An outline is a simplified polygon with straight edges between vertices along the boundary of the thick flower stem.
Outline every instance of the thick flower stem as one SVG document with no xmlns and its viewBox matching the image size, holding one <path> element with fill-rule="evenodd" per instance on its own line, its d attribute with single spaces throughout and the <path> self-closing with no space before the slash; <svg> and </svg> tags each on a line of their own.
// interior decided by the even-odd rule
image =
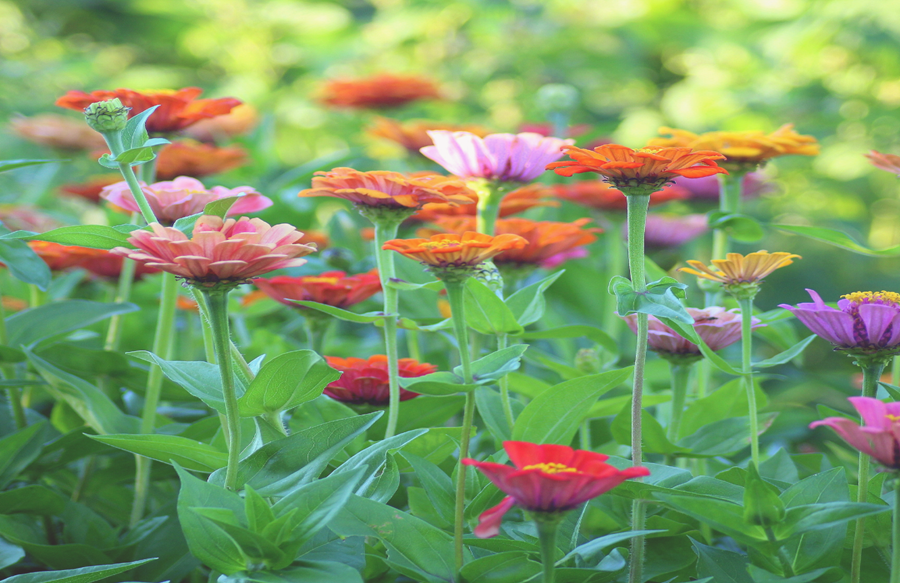
<svg viewBox="0 0 900 583">
<path fill-rule="evenodd" d="M 227 312 L 227 291 L 204 291 L 208 307 L 213 337 L 213 342 L 222 382 L 223 394 L 225 404 L 226 430 L 228 449 L 228 456 L 225 480 L 225 487 L 230 490 L 236 489 L 238 465 L 240 456 L 241 428 L 235 385 L 235 381 L 229 336 L 229 322 Z"/>
<path fill-rule="evenodd" d="M 622 223 L 618 216 L 612 216 L 604 227 L 604 263 L 605 269 L 603 285 L 608 285 L 609 280 L 618 275 L 623 275 L 626 254 L 624 250 L 622 232 Z M 616 313 L 614 297 L 608 296 L 607 300 L 610 305 L 604 311 L 602 322 L 603 330 L 617 341 L 621 327 L 621 320 Z"/>
<path fill-rule="evenodd" d="M 462 460 L 468 457 L 469 445 L 475 410 L 475 400 L 473 392 L 468 392 L 466 396 L 460 444 L 459 464 L 457 470 L 456 490 L 454 516 L 454 548 L 456 569 L 458 573 L 462 567 L 464 558 L 463 539 L 466 472 L 467 466 L 462 464 Z M 470 385 L 473 381 L 471 366 L 471 359 L 468 348 L 468 332 L 465 319 L 464 282 L 445 282 L 448 298 L 451 308 L 453 328 L 456 337 L 463 375 L 463 382 Z"/>
<path fill-rule="evenodd" d="M 730 214 L 740 213 L 741 199 L 741 189 L 743 174 L 734 173 L 729 175 L 723 174 L 717 174 L 720 186 L 719 211 Z M 726 232 L 721 229 L 715 229 L 713 237 L 713 242 L 712 259 L 724 259 L 729 250 L 729 238 Z"/>
<path fill-rule="evenodd" d="M 558 519 L 551 520 L 535 520 L 537 528 L 541 551 L 541 555 L 543 566 L 543 583 L 554 583 L 555 577 L 555 565 L 557 550 L 557 535 L 559 523 Z"/>
<path fill-rule="evenodd" d="M 890 583 L 900 583 L 900 481 L 895 481 L 895 503 L 893 509 L 892 538 L 892 555 L 891 566 Z"/>
<path fill-rule="evenodd" d="M 377 265 L 383 292 L 384 304 L 384 331 L 389 380 L 389 394 L 388 417 L 385 438 L 390 438 L 395 434 L 399 418 L 400 391 L 399 380 L 399 358 L 397 336 L 397 321 L 399 309 L 399 291 L 388 284 L 395 275 L 393 252 L 382 249 L 384 243 L 396 237 L 399 226 L 403 219 L 396 219 L 382 218 L 375 221 L 375 240 Z"/>
<path fill-rule="evenodd" d="M 781 542 L 777 540 L 773 530 L 771 527 L 765 527 L 765 533 L 769 542 L 778 549 L 777 552 L 777 557 L 782 567 L 785 577 L 793 577 L 795 574 L 792 567 L 790 558 Z"/>
<path fill-rule="evenodd" d="M 495 233 L 496 222 L 499 216 L 500 206 L 503 198 L 507 191 L 502 184 L 494 181 L 490 181 L 483 179 L 470 181 L 469 185 L 478 195 L 476 222 L 476 230 L 481 233 L 493 236 Z"/>
<path fill-rule="evenodd" d="M 510 430 L 512 430 L 515 420 L 510 398 L 509 393 L 509 383 L 508 376 L 503 376 L 498 382 L 501 394 L 501 399 L 506 420 Z M 497 337 L 497 351 L 507 348 L 508 344 L 508 336 L 505 334 L 499 334 Z"/>
<path fill-rule="evenodd" d="M 850 579 L 851 583 L 860 583 L 861 579 L 862 557 L 865 527 L 865 518 L 857 518 L 851 553 L 851 570 Z M 863 378 L 862 397 L 875 398 L 877 391 L 877 385 L 885 366 L 884 362 L 873 361 L 862 366 Z M 870 462 L 871 458 L 860 452 L 858 463 L 858 475 L 857 502 L 863 503 L 867 502 Z M 897 550 L 895 537 L 895 547 L 892 560 L 896 561 Z M 892 568 L 892 583 L 897 575 Z M 896 523 L 894 527 L 896 533 Z"/>
<path fill-rule="evenodd" d="M 161 300 L 157 320 L 152 353 L 167 361 L 172 358 L 178 283 L 174 276 L 163 272 L 162 281 Z M 163 380 L 162 368 L 152 363 L 148 375 L 141 421 L 141 434 L 152 434 L 155 428 L 156 414 L 159 403 Z M 130 521 L 131 526 L 142 520 L 149 492 L 152 459 L 136 455 L 135 491 Z"/>
<path fill-rule="evenodd" d="M 114 302 L 118 303 L 127 302 L 130 296 L 136 268 L 136 262 L 130 259 L 124 258 L 123 260 Z M 117 350 L 121 339 L 123 316 L 122 314 L 118 314 L 111 317 L 104 345 L 104 350 L 111 351 Z"/>
<path fill-rule="evenodd" d="M 309 349 L 319 354 L 323 354 L 325 333 L 327 332 L 328 320 L 307 314 L 304 318 L 304 329 L 307 339 L 307 345 Z"/>
<path fill-rule="evenodd" d="M 747 391 L 750 432 L 751 456 L 753 462 L 758 468 L 760 463 L 759 442 L 758 416 L 755 395 L 755 388 L 752 373 L 752 325 L 753 299 L 739 299 L 741 318 L 742 356 L 742 373 L 744 373 L 744 383 Z"/>
<path fill-rule="evenodd" d="M 677 364 L 671 363 L 671 372 L 672 406 L 671 418 L 667 430 L 667 438 L 672 444 L 677 441 L 688 385 L 690 375 L 693 368 L 693 364 Z M 667 454 L 664 464 L 671 465 L 672 461 L 671 456 Z"/>
<path fill-rule="evenodd" d="M 650 198 L 649 194 L 626 194 L 627 198 L 628 248 L 629 268 L 632 286 L 635 292 L 642 293 L 647 291 L 646 282 L 644 245 L 646 221 Z M 648 337 L 648 315 L 644 313 L 637 313 L 637 334 L 633 380 L 632 409 L 631 421 L 632 465 L 639 466 L 642 462 L 642 398 Z M 644 537 L 632 538 L 629 579 L 629 583 L 642 583 L 642 567 L 644 551 Z M 632 523 L 632 530 L 643 530 L 645 519 L 645 501 L 637 499 L 633 502 Z"/>
<path fill-rule="evenodd" d="M 120 163 L 119 168 L 121 173 L 125 179 L 133 196 L 139 207 L 142 216 L 146 224 L 157 223 L 158 221 L 143 192 L 132 167 L 128 164 Z"/>
</svg>

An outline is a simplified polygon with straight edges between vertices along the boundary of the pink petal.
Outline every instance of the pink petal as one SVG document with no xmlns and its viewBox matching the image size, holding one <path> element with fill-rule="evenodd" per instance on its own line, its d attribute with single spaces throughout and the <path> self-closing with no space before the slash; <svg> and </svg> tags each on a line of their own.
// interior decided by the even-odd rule
<svg viewBox="0 0 900 583">
<path fill-rule="evenodd" d="M 479 517 L 479 523 L 474 530 L 475 536 L 479 538 L 490 538 L 499 534 L 499 532 L 503 516 L 511 509 L 515 502 L 511 496 L 507 496 L 498 505 L 483 512 Z"/>
</svg>

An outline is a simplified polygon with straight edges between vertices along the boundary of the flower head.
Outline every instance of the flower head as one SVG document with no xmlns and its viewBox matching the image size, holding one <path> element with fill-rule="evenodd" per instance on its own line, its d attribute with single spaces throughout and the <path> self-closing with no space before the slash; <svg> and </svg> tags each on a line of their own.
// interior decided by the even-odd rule
<svg viewBox="0 0 900 583">
<path fill-rule="evenodd" d="M 696 332 L 713 351 L 721 350 L 733 344 L 741 339 L 742 316 L 739 309 L 728 310 L 723 307 L 709 307 L 704 309 L 686 308 L 686 310 L 694 319 L 693 327 Z M 651 314 L 648 318 L 649 329 L 648 342 L 650 349 L 657 352 L 661 357 L 675 361 L 683 360 L 690 361 L 702 358 L 701 351 L 697 345 L 684 338 L 671 328 Z M 636 333 L 637 329 L 637 314 L 630 314 L 623 317 L 631 330 Z M 757 318 L 751 317 L 751 328 L 766 326 Z"/>
<path fill-rule="evenodd" d="M 231 287 L 274 270 L 303 265 L 307 261 L 301 257 L 317 251 L 314 246 L 299 244 L 302 234 L 289 224 L 271 226 L 260 219 L 243 217 L 237 220 L 231 218 L 224 220 L 217 216 L 205 215 L 197 219 L 191 239 L 177 229 L 152 223 L 150 229 L 133 231 L 128 241 L 138 249 L 118 247 L 111 251 L 115 254 L 130 258 L 142 264 L 162 270 L 183 278 L 191 285 L 204 288 Z"/>
<path fill-rule="evenodd" d="M 601 180 L 578 181 L 571 184 L 553 186 L 553 194 L 557 197 L 582 206 L 607 212 L 620 212 L 624 213 L 627 209 L 627 198 L 621 191 L 616 189 L 609 183 Z M 650 206 L 656 206 L 674 200 L 680 200 L 688 197 L 687 191 L 677 186 L 667 186 L 650 194 Z"/>
<path fill-rule="evenodd" d="M 20 230 L 31 231 L 41 233 L 63 226 L 60 221 L 36 208 L 28 205 L 16 204 L 0 204 L 0 222 L 9 229 L 13 231 Z"/>
<path fill-rule="evenodd" d="M 248 104 L 243 103 L 233 108 L 229 113 L 206 119 L 202 119 L 183 130 L 182 134 L 199 141 L 215 143 L 230 138 L 247 134 L 258 124 L 260 117 L 256 109 Z"/>
<path fill-rule="evenodd" d="M 113 184 L 120 182 L 122 178 L 121 174 L 103 174 L 90 177 L 86 182 L 78 184 L 64 184 L 60 186 L 61 193 L 70 196 L 75 196 L 80 197 L 95 203 L 101 200 L 100 195 L 104 188 Z"/>
<path fill-rule="evenodd" d="M 588 150 L 570 146 L 564 148 L 571 161 L 554 162 L 546 167 L 565 177 L 586 172 L 596 172 L 612 185 L 626 194 L 648 194 L 663 187 L 677 176 L 696 178 L 713 175 L 719 173 L 727 174 L 726 170 L 715 163 L 725 158 L 721 153 L 707 150 L 694 150 L 685 147 L 665 148 L 644 148 L 636 150 L 618 144 L 607 144 Z"/>
<path fill-rule="evenodd" d="M 814 333 L 835 345 L 836 349 L 846 351 L 854 355 L 880 355 L 889 356 L 900 351 L 900 294 L 885 291 L 877 292 L 858 292 L 842 296 L 837 309 L 826 305 L 815 291 L 807 289 L 814 302 L 810 303 L 801 303 L 796 306 L 782 304 L 781 307 L 790 311 L 807 327 Z"/>
<path fill-rule="evenodd" d="M 648 247 L 663 248 L 677 247 L 702 235 L 708 231 L 708 217 L 703 214 L 678 215 L 658 214 L 653 213 L 647 216 L 645 235 L 645 242 Z"/>
<path fill-rule="evenodd" d="M 182 176 L 170 181 L 163 181 L 148 185 L 140 183 L 142 191 L 155 215 L 161 223 L 169 225 L 181 218 L 201 212 L 208 203 L 225 198 L 240 197 L 229 209 L 228 214 L 233 215 L 257 212 L 273 205 L 271 200 L 255 191 L 252 187 L 246 186 L 233 189 L 217 186 L 207 190 L 201 182 L 193 178 Z M 139 207 L 127 183 L 123 181 L 105 187 L 99 196 L 116 206 L 132 212 L 140 212 Z"/>
<path fill-rule="evenodd" d="M 762 250 L 745 256 L 737 253 L 729 253 L 726 260 L 716 259 L 712 260 L 713 266 L 720 271 L 713 270 L 697 260 L 689 260 L 688 264 L 694 268 L 680 268 L 681 271 L 695 275 L 701 278 L 719 282 L 733 295 L 742 296 L 746 293 L 751 297 L 755 296 L 759 285 L 763 279 L 777 269 L 793 264 L 792 258 L 802 258 L 798 255 L 782 252 L 771 253 Z"/>
<path fill-rule="evenodd" d="M 423 155 L 441 165 L 452 174 L 467 179 L 479 178 L 510 182 L 530 182 L 544 172 L 547 165 L 563 156 L 560 149 L 574 141 L 542 136 L 535 133 L 505 134 L 492 134 L 482 138 L 470 132 L 454 132 L 437 130 L 428 132 L 434 144 L 420 149 Z"/>
<path fill-rule="evenodd" d="M 398 75 L 387 73 L 381 73 L 369 77 L 354 79 L 337 79 L 329 81 L 321 88 L 320 100 L 325 104 L 337 107 L 356 109 L 375 109 L 399 107 L 408 103 L 425 99 L 436 99 L 442 97 L 436 83 L 426 78 L 412 75 Z"/>
<path fill-rule="evenodd" d="M 880 153 L 880 152 L 873 150 L 869 153 L 865 155 L 875 167 L 885 171 L 893 173 L 899 177 L 900 177 L 900 156 L 896 155 Z"/>
<path fill-rule="evenodd" d="M 330 383 L 324 390 L 325 394 L 336 400 L 353 404 L 366 404 L 376 406 L 386 406 L 389 402 L 389 377 L 387 367 L 387 357 L 383 355 L 375 355 L 366 359 L 350 357 L 351 358 L 326 357 L 329 366 L 343 373 L 339 379 Z M 417 377 L 436 372 L 437 366 L 427 363 L 422 363 L 410 358 L 402 358 L 398 360 L 399 368 L 399 377 L 404 378 Z M 405 401 L 420 395 L 400 388 L 400 400 Z"/>
<path fill-rule="evenodd" d="M 850 397 L 849 400 L 858 411 L 865 425 L 861 426 L 853 420 L 842 417 L 833 417 L 811 423 L 810 428 L 821 426 L 829 426 L 850 445 L 861 452 L 872 457 L 885 467 L 895 471 L 900 470 L 900 402 L 885 403 L 877 399 L 868 397 Z"/>
<path fill-rule="evenodd" d="M 181 130 L 203 119 L 211 118 L 228 113 L 242 102 L 234 98 L 206 99 L 197 99 L 202 93 L 202 89 L 191 87 L 173 91 L 150 92 L 144 93 L 126 89 L 119 89 L 112 91 L 101 90 L 88 93 L 81 91 L 71 91 L 56 101 L 57 106 L 80 111 L 94 103 L 117 98 L 126 106 L 131 108 L 130 116 L 136 115 L 156 105 L 161 106 L 147 119 L 146 128 L 149 133 L 168 133 Z"/>
<path fill-rule="evenodd" d="M 549 199 L 552 190 L 541 184 L 528 184 L 504 195 L 500 204 L 498 216 L 502 218 L 524 212 L 532 207 L 559 206 L 558 202 Z M 452 205 L 444 203 L 431 203 L 427 204 L 413 215 L 410 219 L 426 222 L 434 222 L 443 217 L 476 217 L 478 196 L 472 192 L 471 197 L 471 204 L 457 205 Z"/>
<path fill-rule="evenodd" d="M 673 186 L 683 190 L 688 200 L 707 201 L 719 201 L 721 187 L 717 176 L 710 176 L 696 179 L 675 178 Z M 748 172 L 742 177 L 740 191 L 742 199 L 756 198 L 765 192 L 772 190 L 772 185 L 766 182 L 764 177 L 760 173 Z"/>
<path fill-rule="evenodd" d="M 463 464 L 475 466 L 495 485 L 508 495 L 500 504 L 479 515 L 479 523 L 474 532 L 478 538 L 488 538 L 498 534 L 503 516 L 515 503 L 534 513 L 562 513 L 573 509 L 581 504 L 606 492 L 619 485 L 627 479 L 649 475 L 649 470 L 643 467 L 630 467 L 621 471 L 605 462 L 609 456 L 562 445 L 539 445 L 527 442 L 507 441 L 502 444 L 515 467 L 491 462 L 480 462 L 469 458 L 462 460 Z"/>
<path fill-rule="evenodd" d="M 77 121 L 61 115 L 51 114 L 44 114 L 31 117 L 14 117 L 10 122 L 10 129 L 21 138 L 40 145 L 67 150 L 87 150 L 105 147 L 106 143 L 102 135 L 88 126 L 83 121 Z"/>
<path fill-rule="evenodd" d="M 123 258 L 107 250 L 74 246 L 66 246 L 55 243 L 40 241 L 30 241 L 28 244 L 35 253 L 44 260 L 52 271 L 64 271 L 70 269 L 81 268 L 102 279 L 113 280 L 117 279 L 121 273 L 123 262 Z M 139 279 L 145 275 L 158 272 L 159 270 L 143 265 L 137 264 L 135 271 L 135 279 Z"/>
<path fill-rule="evenodd" d="M 477 266 L 505 251 L 526 247 L 527 242 L 524 238 L 511 234 L 492 236 L 471 231 L 460 234 L 437 234 L 429 238 L 399 239 L 387 241 L 382 249 L 396 251 L 407 257 L 418 261 L 429 267 L 440 279 L 459 278 L 469 277 Z"/>
<path fill-rule="evenodd" d="M 170 180 L 180 176 L 188 176 L 196 178 L 225 172 L 245 165 L 248 161 L 248 154 L 243 148 L 235 146 L 219 147 L 190 140 L 185 140 L 166 145 L 158 151 L 157 162 L 157 177 L 162 180 Z"/>
<path fill-rule="evenodd" d="M 454 131 L 464 131 L 482 137 L 490 133 L 490 131 L 475 125 L 458 125 L 422 120 L 414 120 L 405 122 L 383 117 L 376 117 L 374 125 L 366 129 L 369 135 L 391 141 L 402 146 L 411 153 L 419 154 L 421 148 L 432 145 L 433 141 L 427 132 L 437 130 Z"/>
<path fill-rule="evenodd" d="M 294 301 L 311 301 L 342 308 L 346 308 L 363 301 L 382 290 L 377 270 L 373 270 L 369 272 L 350 276 L 341 271 L 326 272 L 319 275 L 294 277 L 288 276 L 279 276 L 268 279 L 261 278 L 254 280 L 254 284 L 267 295 L 283 304 L 296 308 L 303 308 Z"/>
</svg>

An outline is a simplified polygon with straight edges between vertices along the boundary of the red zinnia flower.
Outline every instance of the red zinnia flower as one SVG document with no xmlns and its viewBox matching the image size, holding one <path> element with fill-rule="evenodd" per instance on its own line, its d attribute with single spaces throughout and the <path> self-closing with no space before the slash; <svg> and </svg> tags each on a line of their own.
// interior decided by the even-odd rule
<svg viewBox="0 0 900 583">
<path fill-rule="evenodd" d="M 207 119 L 226 114 L 242 103 L 234 98 L 206 99 L 197 99 L 202 93 L 201 88 L 189 87 L 174 91 L 164 91 L 143 93 L 127 89 L 117 89 L 113 91 L 101 90 L 88 93 L 81 91 L 71 91 L 56 101 L 57 106 L 80 111 L 93 103 L 117 98 L 126 106 L 132 108 L 128 116 L 134 116 L 156 105 L 161 106 L 147 119 L 146 128 L 149 133 L 168 133 L 181 130 L 203 119 Z"/>
<path fill-rule="evenodd" d="M 474 532 L 478 538 L 488 538 L 498 534 L 503 515 L 516 503 L 531 512 L 556 513 L 568 511 L 620 484 L 627 479 L 650 475 L 649 470 L 643 467 L 630 467 L 621 471 L 605 462 L 609 456 L 562 445 L 539 445 L 527 442 L 507 441 L 502 445 L 515 467 L 491 462 L 479 462 L 469 458 L 461 460 L 463 464 L 475 466 L 495 485 L 509 495 L 499 504 L 479 515 L 479 523 Z"/>
<path fill-rule="evenodd" d="M 553 194 L 557 197 L 586 207 L 608 212 L 625 212 L 627 208 L 627 200 L 624 194 L 605 181 L 599 180 L 581 181 L 570 184 L 553 186 Z M 675 186 L 666 186 L 661 190 L 654 192 L 650 195 L 650 207 L 671 201 L 688 198 L 688 192 L 682 188 Z"/>
<path fill-rule="evenodd" d="M 123 258 L 113 254 L 109 250 L 82 247 L 78 246 L 66 246 L 55 243 L 40 241 L 30 241 L 28 244 L 36 254 L 44 260 L 52 271 L 62 271 L 75 268 L 83 268 L 99 278 L 111 280 L 118 279 L 122 269 Z M 159 272 L 158 270 L 138 263 L 135 270 L 135 280 L 139 279 L 145 275 Z"/>
<path fill-rule="evenodd" d="M 245 149 L 236 146 L 220 147 L 191 140 L 186 140 L 165 145 L 159 152 L 157 159 L 157 180 L 170 180 L 180 176 L 187 176 L 197 178 L 214 174 L 223 173 L 242 166 L 248 162 L 248 155 Z"/>
<path fill-rule="evenodd" d="M 374 355 L 367 359 L 355 358 L 326 357 L 329 366 L 343 373 L 339 379 L 332 382 L 324 389 L 324 393 L 333 399 L 347 403 L 386 406 L 389 402 L 389 378 L 387 368 L 387 357 L 383 355 Z M 399 376 L 403 378 L 417 377 L 436 372 L 437 366 L 427 363 L 422 363 L 410 358 L 401 358 L 399 362 Z M 405 401 L 420 395 L 400 388 L 400 400 Z"/>
<path fill-rule="evenodd" d="M 329 81 L 322 87 L 320 99 L 325 104 L 340 107 L 357 109 L 397 107 L 418 100 L 442 97 L 435 83 L 428 79 L 412 75 L 396 75 L 388 73 L 382 73 L 370 77 L 355 79 L 337 79 Z"/>
<path fill-rule="evenodd" d="M 333 271 L 314 276 L 302 276 L 298 277 L 280 276 L 268 279 L 255 279 L 254 284 L 267 295 L 283 304 L 296 308 L 304 308 L 291 300 L 311 301 L 342 308 L 346 308 L 363 301 L 381 290 L 381 285 L 377 270 L 374 269 L 366 273 L 349 276 L 344 271 Z"/>
</svg>

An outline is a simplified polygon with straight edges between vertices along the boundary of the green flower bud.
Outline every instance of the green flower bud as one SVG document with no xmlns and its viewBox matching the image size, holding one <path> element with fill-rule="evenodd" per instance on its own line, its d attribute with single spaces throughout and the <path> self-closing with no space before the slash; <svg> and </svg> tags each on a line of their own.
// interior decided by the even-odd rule
<svg viewBox="0 0 900 583">
<path fill-rule="evenodd" d="M 744 498 L 744 519 L 750 524 L 766 527 L 770 527 L 779 523 L 784 519 L 785 513 L 784 503 L 780 498 L 778 489 L 761 478 L 754 464 L 750 463 L 748 467 L 748 475 L 745 483 Z"/>
<path fill-rule="evenodd" d="M 574 362 L 575 368 L 586 374 L 595 374 L 601 372 L 603 364 L 597 349 L 593 348 L 584 348 L 579 350 L 576 354 Z"/>
<path fill-rule="evenodd" d="M 474 276 L 477 280 L 484 284 L 492 291 L 499 295 L 502 295 L 503 289 L 503 279 L 498 269 L 492 261 L 488 260 L 476 266 Z"/>
<path fill-rule="evenodd" d="M 118 97 L 110 100 L 97 102 L 90 105 L 84 109 L 85 118 L 89 126 L 96 131 L 104 133 L 118 132 L 124 130 L 126 124 L 128 119 L 128 114 L 131 109 L 130 107 L 125 107 Z"/>
</svg>

